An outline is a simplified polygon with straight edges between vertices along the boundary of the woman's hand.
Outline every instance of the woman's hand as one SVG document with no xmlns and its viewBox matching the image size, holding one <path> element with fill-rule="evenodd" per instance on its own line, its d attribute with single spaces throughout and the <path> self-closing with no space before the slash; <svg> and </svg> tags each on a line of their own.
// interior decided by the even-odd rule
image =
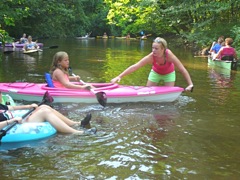
<svg viewBox="0 0 240 180">
<path fill-rule="evenodd" d="M 192 93 L 194 86 L 195 85 L 190 85 L 186 87 L 185 90 L 186 91 L 191 91 Z"/>
<path fill-rule="evenodd" d="M 120 82 L 121 78 L 118 76 L 114 78 L 111 80 L 111 84 L 112 83 Z"/>
</svg>

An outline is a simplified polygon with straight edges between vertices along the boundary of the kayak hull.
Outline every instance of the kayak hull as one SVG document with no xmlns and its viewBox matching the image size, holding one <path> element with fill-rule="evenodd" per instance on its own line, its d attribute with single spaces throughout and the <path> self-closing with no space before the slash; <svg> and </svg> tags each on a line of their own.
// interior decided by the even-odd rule
<svg viewBox="0 0 240 180">
<path fill-rule="evenodd" d="M 208 57 L 208 63 L 209 65 L 213 65 L 218 67 L 230 70 L 237 70 L 237 61 L 231 61 L 215 60 L 211 59 L 213 58 Z"/>
<path fill-rule="evenodd" d="M 54 102 L 65 103 L 63 102 L 84 103 L 96 103 L 97 101 L 95 94 L 87 90 L 72 89 L 60 88 L 53 88 L 49 87 L 44 83 L 15 82 L 16 83 L 0 83 L 0 91 L 4 94 L 9 94 L 14 100 L 37 101 L 41 101 L 42 97 L 47 90 L 51 96 L 53 96 Z M 109 83 L 90 83 L 96 87 L 95 92 L 105 92 L 107 96 L 107 103 L 116 103 L 139 102 L 172 102 L 176 100 L 184 90 L 183 88 L 179 87 L 154 86 L 150 87 L 140 86 L 131 86 L 121 85 Z"/>
<path fill-rule="evenodd" d="M 23 44 L 17 43 L 6 43 L 5 46 L 6 47 L 12 47 L 13 48 L 13 44 L 14 44 L 15 47 L 18 48 L 23 48 L 25 44 L 21 43 Z M 37 43 L 37 44 L 41 49 L 43 47 L 43 43 Z"/>
</svg>

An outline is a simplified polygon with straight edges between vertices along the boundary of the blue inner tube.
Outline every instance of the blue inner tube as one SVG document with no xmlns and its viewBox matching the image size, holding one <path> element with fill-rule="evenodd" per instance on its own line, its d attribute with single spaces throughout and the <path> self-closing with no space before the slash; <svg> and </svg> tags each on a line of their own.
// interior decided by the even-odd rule
<svg viewBox="0 0 240 180">
<path fill-rule="evenodd" d="M 24 122 L 21 124 L 17 124 L 8 131 L 5 136 L 2 137 L 1 142 L 4 143 L 12 143 L 30 141 L 37 140 L 45 138 L 47 138 L 53 135 L 57 132 L 55 128 L 48 122 L 38 122 L 24 123 Z M 2 95 L 2 104 L 4 104 L 7 102 L 14 106 L 16 104 L 15 103 L 10 96 L 6 95 Z M 16 110 L 18 111 L 13 111 L 12 113 L 14 117 L 21 117 L 29 110 Z M 5 130 L 8 126 L 2 129 Z"/>
<path fill-rule="evenodd" d="M 18 124 L 16 125 L 7 132 L 5 136 L 4 135 L 1 141 L 3 143 L 21 142 L 28 141 L 37 140 L 45 138 L 47 138 L 53 135 L 57 132 L 55 128 L 48 122 L 40 122 L 36 123 L 28 123 Z"/>
</svg>

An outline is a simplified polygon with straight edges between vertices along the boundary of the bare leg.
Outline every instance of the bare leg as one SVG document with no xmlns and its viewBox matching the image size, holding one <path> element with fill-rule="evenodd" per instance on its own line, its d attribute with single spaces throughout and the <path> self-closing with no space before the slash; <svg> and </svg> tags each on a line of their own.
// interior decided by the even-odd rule
<svg viewBox="0 0 240 180">
<path fill-rule="evenodd" d="M 69 126 L 72 126 L 76 124 L 80 124 L 82 122 L 76 122 L 71 120 L 54 109 L 49 106 L 45 105 L 42 105 L 36 109 L 36 112 L 41 109 L 45 109 L 46 108 L 50 111 L 65 123 Z"/>
<path fill-rule="evenodd" d="M 148 80 L 146 86 L 157 86 L 159 84 Z"/>
<path fill-rule="evenodd" d="M 70 120 L 64 116 L 59 113 L 55 110 L 45 105 L 44 106 L 38 107 L 33 113 L 27 120 L 27 122 L 42 122 L 47 121 L 54 127 L 55 127 L 58 132 L 65 133 L 77 133 L 82 134 L 85 132 L 83 131 L 79 131 L 74 129 L 70 127 L 67 123 L 71 123 L 74 122 Z"/>
<path fill-rule="evenodd" d="M 159 84 L 148 80 L 147 83 L 146 87 L 147 86 L 156 86 Z M 164 86 L 174 86 L 175 84 L 175 82 L 166 82 L 165 81 Z"/>
<path fill-rule="evenodd" d="M 173 87 L 175 84 L 175 82 L 165 82 L 164 86 L 169 86 Z"/>
</svg>

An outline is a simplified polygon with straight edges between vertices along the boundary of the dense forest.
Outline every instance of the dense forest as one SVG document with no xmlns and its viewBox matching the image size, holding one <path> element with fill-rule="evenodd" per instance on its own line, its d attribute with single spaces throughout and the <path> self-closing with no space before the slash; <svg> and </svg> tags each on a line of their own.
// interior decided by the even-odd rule
<svg viewBox="0 0 240 180">
<path fill-rule="evenodd" d="M 240 0 L 147 0 L 2 0 L 0 8 L 0 41 L 4 42 L 9 41 L 13 38 L 17 39 L 21 37 L 23 33 L 31 34 L 34 37 L 40 38 L 51 37 L 70 37 L 81 36 L 91 32 L 91 36 L 96 36 L 101 35 L 106 31 L 108 35 L 119 36 L 125 36 L 128 32 L 134 37 L 139 36 L 141 31 L 156 36 L 175 35 L 180 38 L 189 45 L 194 43 L 200 47 L 210 46 L 213 41 L 216 41 L 219 36 L 230 37 L 234 38 L 234 46 L 240 53 L 240 15 L 239 11 L 240 5 Z"/>
</svg>

